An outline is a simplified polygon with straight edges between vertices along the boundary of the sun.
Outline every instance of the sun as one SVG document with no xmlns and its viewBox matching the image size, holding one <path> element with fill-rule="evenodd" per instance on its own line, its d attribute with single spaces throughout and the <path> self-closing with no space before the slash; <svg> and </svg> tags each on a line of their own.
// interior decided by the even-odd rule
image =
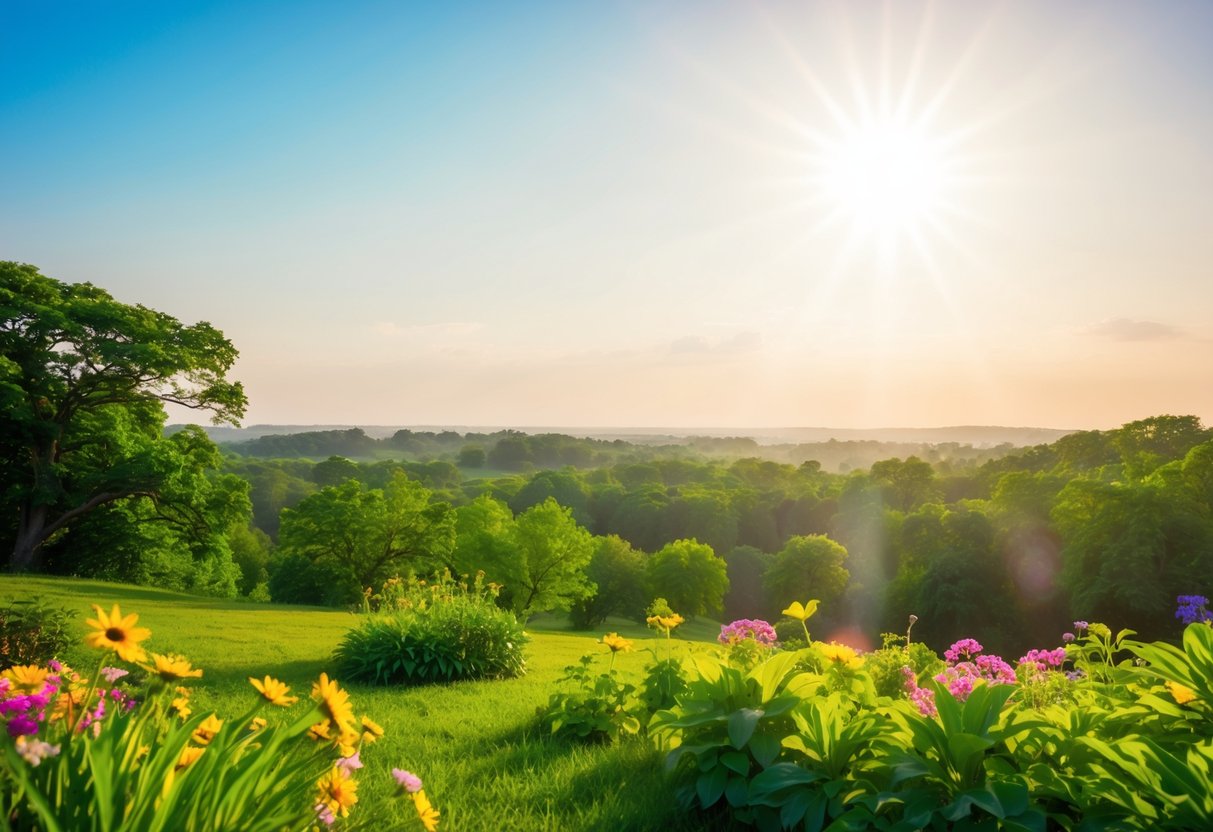
<svg viewBox="0 0 1213 832">
<path fill-rule="evenodd" d="M 821 196 L 833 207 L 834 212 L 848 220 L 853 230 L 882 237 L 913 234 L 923 225 L 937 222 L 947 203 L 948 193 L 953 183 L 952 166 L 945 144 L 922 126 L 891 116 L 849 125 L 823 141 L 816 162 L 815 180 Z"/>
</svg>

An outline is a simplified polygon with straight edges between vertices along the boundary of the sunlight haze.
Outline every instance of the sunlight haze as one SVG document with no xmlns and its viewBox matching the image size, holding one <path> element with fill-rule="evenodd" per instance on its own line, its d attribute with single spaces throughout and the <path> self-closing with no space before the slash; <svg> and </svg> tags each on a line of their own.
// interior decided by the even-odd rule
<svg viewBox="0 0 1213 832">
<path fill-rule="evenodd" d="M 97 283 L 118 299 L 217 326 L 241 352 L 234 371 L 251 400 L 245 423 L 427 425 L 931 426 L 980 424 L 1103 429 L 1158 413 L 1213 415 L 1213 4 L 1112 2 L 834 3 L 25 3 L 0 8 L 0 253 L 63 281 Z"/>
</svg>

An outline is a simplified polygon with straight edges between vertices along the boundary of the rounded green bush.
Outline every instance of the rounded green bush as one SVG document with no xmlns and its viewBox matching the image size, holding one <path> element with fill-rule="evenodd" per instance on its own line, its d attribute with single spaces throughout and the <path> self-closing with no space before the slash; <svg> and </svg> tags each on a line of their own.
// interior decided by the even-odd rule
<svg viewBox="0 0 1213 832">
<path fill-rule="evenodd" d="M 335 653 L 342 678 L 374 684 L 416 685 L 465 679 L 518 677 L 525 672 L 523 646 L 528 640 L 521 625 L 512 613 L 475 597 L 455 595 L 428 605 L 375 614 L 345 636 Z"/>
</svg>

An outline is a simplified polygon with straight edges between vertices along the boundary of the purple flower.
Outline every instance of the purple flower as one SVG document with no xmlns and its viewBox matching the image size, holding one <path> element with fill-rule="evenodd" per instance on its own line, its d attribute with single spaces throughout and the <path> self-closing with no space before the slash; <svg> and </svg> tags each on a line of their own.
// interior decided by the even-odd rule
<svg viewBox="0 0 1213 832">
<path fill-rule="evenodd" d="M 1083 631 L 1089 629 L 1089 623 L 1083 620 L 1073 621 L 1073 626 L 1075 630 L 1079 631 Z"/>
<path fill-rule="evenodd" d="M 1062 634 L 1062 638 L 1063 642 L 1067 644 L 1074 642 L 1076 637 L 1073 633 L 1067 632 Z"/>
<path fill-rule="evenodd" d="M 59 673 L 63 670 L 63 665 L 57 660 L 52 658 L 47 663 L 48 668 L 55 673 Z"/>
<path fill-rule="evenodd" d="M 1031 650 L 1024 656 L 1019 659 L 1019 664 L 1032 663 L 1045 667 L 1058 668 L 1064 663 L 1066 656 L 1064 648 L 1058 648 L 1054 650 L 1041 650 L 1037 649 Z"/>
<path fill-rule="evenodd" d="M 110 667 L 104 667 L 100 670 L 100 674 L 105 678 L 108 683 L 112 685 L 118 680 L 128 675 L 129 671 L 120 668 Z"/>
<path fill-rule="evenodd" d="M 1076 682 L 1086 677 L 1086 673 L 1080 669 L 1065 672 L 1066 677 L 1069 681 Z"/>
<path fill-rule="evenodd" d="M 722 645 L 731 645 L 747 639 L 752 639 L 763 645 L 770 646 L 777 642 L 777 636 L 774 629 L 768 622 L 761 620 L 740 619 L 722 627 L 718 640 Z"/>
<path fill-rule="evenodd" d="M 327 826 L 331 826 L 335 823 L 335 818 L 334 814 L 326 802 L 320 802 L 313 808 L 317 814 L 318 819 Z"/>
<path fill-rule="evenodd" d="M 1207 608 L 1209 601 L 1205 596 L 1194 595 L 1190 596 L 1177 596 L 1178 607 L 1175 616 L 1182 619 L 1185 625 L 1213 620 L 1213 614 Z"/>
<path fill-rule="evenodd" d="M 339 759 L 335 766 L 341 769 L 349 776 L 356 770 L 362 768 L 363 764 L 360 758 L 360 752 L 356 751 L 353 755 Z"/>
<path fill-rule="evenodd" d="M 960 661 L 962 657 L 970 659 L 980 654 L 984 649 L 982 645 L 975 640 L 970 638 L 957 641 L 945 652 L 945 657 L 946 661 L 953 663 Z"/>
<path fill-rule="evenodd" d="M 392 768 L 392 774 L 398 784 L 409 793 L 414 793 L 422 790 L 422 783 L 421 779 L 409 771 L 396 768 Z"/>
<path fill-rule="evenodd" d="M 25 714 L 19 714 L 12 717 L 9 721 L 7 727 L 8 732 L 11 737 L 16 737 L 36 734 L 38 730 L 38 725 L 36 721 Z"/>
<path fill-rule="evenodd" d="M 901 670 L 904 680 L 903 684 L 910 702 L 915 705 L 920 714 L 925 717 L 934 717 L 938 714 L 933 691 L 927 688 L 922 688 L 917 685 L 917 677 L 913 669 L 904 665 Z"/>
</svg>

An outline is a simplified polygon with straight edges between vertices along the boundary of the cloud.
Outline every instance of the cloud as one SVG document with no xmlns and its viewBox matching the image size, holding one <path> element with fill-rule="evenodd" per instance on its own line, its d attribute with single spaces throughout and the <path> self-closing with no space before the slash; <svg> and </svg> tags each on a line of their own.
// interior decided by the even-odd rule
<svg viewBox="0 0 1213 832">
<path fill-rule="evenodd" d="M 722 355 L 731 355 L 750 352 L 759 348 L 762 343 L 761 333 L 750 331 L 742 331 L 729 336 L 685 336 L 677 339 L 670 343 L 670 352 L 675 354 Z"/>
<path fill-rule="evenodd" d="M 1182 337 L 1182 332 L 1174 326 L 1159 322 L 1116 318 L 1100 322 L 1085 330 L 1086 334 L 1122 341 L 1152 341 L 1172 339 Z"/>
</svg>

